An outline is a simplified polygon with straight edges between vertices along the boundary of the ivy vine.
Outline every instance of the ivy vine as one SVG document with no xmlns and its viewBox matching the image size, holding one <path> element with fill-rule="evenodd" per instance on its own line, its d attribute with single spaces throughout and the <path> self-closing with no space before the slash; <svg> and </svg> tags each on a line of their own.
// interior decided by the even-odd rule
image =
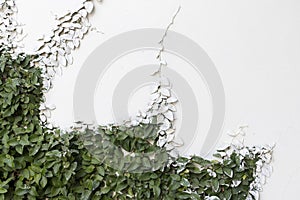
<svg viewBox="0 0 300 200">
<path fill-rule="evenodd" d="M 0 199 L 132 199 L 252 199 L 256 198 L 250 192 L 253 188 L 258 162 L 271 150 L 263 152 L 254 148 L 244 147 L 248 152 L 243 155 L 237 150 L 230 146 L 216 153 L 216 160 L 206 160 L 198 156 L 171 158 L 166 158 L 171 162 L 151 172 L 139 173 L 133 173 L 117 170 L 102 162 L 99 157 L 88 151 L 82 137 L 89 136 L 91 129 L 87 127 L 66 133 L 57 128 L 48 129 L 40 120 L 40 105 L 43 101 L 43 81 L 41 69 L 32 64 L 34 57 L 21 54 L 15 59 L 2 47 L 0 53 L 0 70 L 1 74 L 0 89 L 0 139 Z M 122 126 L 114 126 L 110 128 L 104 127 L 98 127 L 116 146 L 120 146 L 129 151 L 136 150 L 142 152 L 148 152 L 160 147 L 150 143 L 148 139 L 139 138 L 138 142 L 132 139 L 132 132 Z M 157 124 L 141 124 L 131 127 L 132 131 L 136 130 L 155 129 Z M 141 158 L 140 162 L 147 167 L 147 162 Z M 152 134 L 151 139 L 156 140 L 158 136 Z M 139 166 L 130 166 L 130 160 L 128 160 L 128 166 L 134 168 Z"/>
<path fill-rule="evenodd" d="M 43 38 L 42 44 L 32 56 L 20 51 L 17 39 L 19 31 L 19 25 L 14 18 L 16 12 L 14 0 L 0 1 L 0 7 L 4 14 L 0 16 L 7 24 L 1 24 L 4 28 L 0 35 L 0 185 L 0 199 L 97 199 L 167 199 L 197 199 L 212 200 L 257 199 L 262 188 L 265 178 L 269 176 L 271 171 L 272 147 L 249 147 L 238 144 L 233 144 L 217 151 L 213 160 L 209 160 L 196 156 L 184 157 L 171 155 L 171 149 L 165 144 L 172 140 L 167 136 L 173 133 L 173 103 L 177 101 L 171 94 L 169 88 L 158 85 L 154 93 L 153 104 L 164 102 L 168 111 L 164 116 L 154 110 L 149 110 L 147 117 L 139 117 L 137 122 L 124 125 L 118 125 L 91 127 L 82 123 L 75 127 L 69 132 L 50 126 L 44 113 L 50 108 L 44 105 L 44 93 L 51 88 L 51 80 L 59 67 L 72 64 L 71 51 L 79 47 L 80 41 L 90 28 L 88 17 L 93 9 L 93 1 L 86 0 L 76 11 L 68 13 L 60 18 L 56 28 L 51 36 Z M 133 161 L 132 152 L 140 154 Z M 160 104 L 156 110 L 165 110 Z M 239 136 L 237 131 L 233 137 Z"/>
</svg>

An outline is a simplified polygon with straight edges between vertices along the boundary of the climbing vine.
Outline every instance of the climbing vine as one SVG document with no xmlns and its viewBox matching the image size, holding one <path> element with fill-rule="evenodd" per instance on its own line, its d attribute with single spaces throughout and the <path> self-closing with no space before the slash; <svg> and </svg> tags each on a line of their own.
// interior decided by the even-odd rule
<svg viewBox="0 0 300 200">
<path fill-rule="evenodd" d="M 50 37 L 44 37 L 42 45 L 33 56 L 16 50 L 17 46 L 7 45 L 7 41 L 16 39 L 9 36 L 0 38 L 5 41 L 0 48 L 0 190 L 0 199 L 131 199 L 203 199 L 207 200 L 230 199 L 258 199 L 259 193 L 266 177 L 270 175 L 271 169 L 272 147 L 247 147 L 240 143 L 234 143 L 216 152 L 213 159 L 209 160 L 196 156 L 184 157 L 171 154 L 174 148 L 167 145 L 172 142 L 173 127 L 175 104 L 178 100 L 172 96 L 169 85 L 158 84 L 153 93 L 153 107 L 134 121 L 123 125 L 93 126 L 80 123 L 69 132 L 50 126 L 44 114 L 50 108 L 44 105 L 44 93 L 51 88 L 51 79 L 55 73 L 51 75 L 49 70 L 72 64 L 71 51 L 79 47 L 80 41 L 90 26 L 86 19 L 93 9 L 92 1 L 85 1 L 79 9 L 64 16 Z M 2 8 L 8 9 L 13 8 L 15 2 L 10 0 L 1 4 Z M 243 130 L 242 127 L 232 135 L 235 140 Z M 10 17 L 10 12 L 5 11 L 4 15 Z M 16 24 L 13 20 L 9 20 L 9 25 Z M 132 152 L 137 155 L 133 159 Z"/>
</svg>

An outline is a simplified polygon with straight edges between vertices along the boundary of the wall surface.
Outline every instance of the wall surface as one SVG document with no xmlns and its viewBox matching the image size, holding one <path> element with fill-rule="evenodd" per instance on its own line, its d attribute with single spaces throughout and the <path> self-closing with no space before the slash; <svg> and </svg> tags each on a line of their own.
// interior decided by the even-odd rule
<svg viewBox="0 0 300 200">
<path fill-rule="evenodd" d="M 180 4 L 182 8 L 171 29 L 192 39 L 202 47 L 213 61 L 221 77 L 225 89 L 226 101 L 226 117 L 224 123 L 222 136 L 217 143 L 221 144 L 229 139 L 226 133 L 240 125 L 248 124 L 249 128 L 247 132 L 246 140 L 248 145 L 269 144 L 276 143 L 273 165 L 274 171 L 271 177 L 267 182 L 262 193 L 262 200 L 299 199 L 298 194 L 300 174 L 300 158 L 297 154 L 300 143 L 300 62 L 299 54 L 300 50 L 300 1 L 296 0 L 187 0 L 183 1 L 175 0 L 105 0 L 101 3 L 97 3 L 95 11 L 91 19 L 93 26 L 104 33 L 92 32 L 85 37 L 79 50 L 73 53 L 75 60 L 73 65 L 63 70 L 63 76 L 56 76 L 54 89 L 47 94 L 47 102 L 55 104 L 57 109 L 52 113 L 51 122 L 65 128 L 73 124 L 73 95 L 75 82 L 80 69 L 90 53 L 97 47 L 110 38 L 123 32 L 143 28 L 165 28 Z M 28 34 L 24 41 L 28 50 L 33 49 L 37 44 L 37 39 L 44 34 L 48 33 L 54 25 L 54 14 L 59 15 L 78 6 L 80 0 L 28 0 L 24 1 L 18 0 L 19 20 L 24 23 L 24 32 Z M 106 79 L 107 83 L 95 93 L 96 102 L 100 104 L 95 106 L 99 115 L 99 123 L 112 122 L 109 97 L 111 88 L 120 74 L 115 69 Z M 210 103 L 207 99 L 207 95 L 204 91 L 199 98 L 202 96 L 200 118 L 204 128 L 210 123 L 211 112 Z M 113 65 L 132 66 L 133 60 L 137 60 L 135 64 L 143 62 L 151 63 L 152 56 L 147 55 L 136 55 L 131 58 L 119 60 Z M 196 153 L 202 141 L 200 135 L 190 147 L 189 153 Z M 138 103 L 138 99 L 144 94 L 142 90 L 132 98 Z M 200 95 L 203 81 L 199 78 L 199 87 L 195 86 L 195 91 L 200 90 Z M 169 63 L 176 65 L 175 58 L 169 57 Z M 133 110 L 138 105 L 134 102 L 129 102 Z M 135 59 L 140 56 L 144 59 Z M 110 80 L 110 76 L 116 79 Z"/>
</svg>

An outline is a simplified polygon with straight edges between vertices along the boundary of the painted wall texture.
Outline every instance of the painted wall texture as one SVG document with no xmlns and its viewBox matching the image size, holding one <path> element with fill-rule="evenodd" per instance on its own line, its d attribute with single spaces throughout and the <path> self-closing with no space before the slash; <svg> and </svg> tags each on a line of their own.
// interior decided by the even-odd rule
<svg viewBox="0 0 300 200">
<path fill-rule="evenodd" d="M 297 154 L 300 143 L 300 78 L 300 60 L 298 54 L 300 50 L 300 2 L 296 0 L 246 0 L 242 1 L 236 0 L 191 0 L 187 1 L 169 0 L 104 0 L 96 5 L 95 11 L 90 20 L 92 24 L 97 30 L 88 34 L 82 42 L 80 49 L 74 53 L 74 64 L 63 70 L 62 76 L 56 76 L 54 89 L 47 94 L 47 102 L 56 105 L 56 109 L 52 114 L 51 122 L 66 128 L 74 122 L 73 109 L 73 94 L 77 76 L 85 61 L 94 49 L 109 39 L 121 33 L 143 28 L 160 28 L 165 29 L 178 6 L 182 8 L 171 29 L 191 39 L 203 48 L 215 65 L 221 77 L 225 91 L 226 103 L 226 113 L 221 137 L 217 142 L 217 146 L 229 140 L 227 132 L 234 129 L 238 126 L 248 124 L 249 128 L 247 132 L 246 143 L 250 145 L 269 144 L 276 143 L 273 166 L 274 172 L 264 188 L 261 199 L 265 200 L 296 199 L 300 176 L 300 158 Z M 39 37 L 50 32 L 55 23 L 54 18 L 77 6 L 80 1 L 54 0 L 32 0 L 22 1 L 18 0 L 19 20 L 25 24 L 24 32 L 28 34 L 24 41 L 27 49 L 32 50 L 38 43 L 36 42 Z M 100 82 L 95 94 L 95 107 L 98 123 L 105 123 L 112 122 L 114 118 L 112 114 L 111 103 L 112 91 L 122 77 L 136 66 L 155 63 L 155 51 L 131 53 L 119 59 L 112 64 L 110 69 Z M 188 69 L 188 65 L 173 55 L 164 55 L 169 65 L 179 72 L 185 75 L 192 85 L 198 102 L 200 131 L 187 153 L 192 154 L 198 154 L 212 117 L 211 102 L 203 78 L 194 76 Z M 140 103 L 147 93 L 147 87 L 134 93 L 129 103 L 129 112 L 134 113 L 145 105 Z"/>
</svg>

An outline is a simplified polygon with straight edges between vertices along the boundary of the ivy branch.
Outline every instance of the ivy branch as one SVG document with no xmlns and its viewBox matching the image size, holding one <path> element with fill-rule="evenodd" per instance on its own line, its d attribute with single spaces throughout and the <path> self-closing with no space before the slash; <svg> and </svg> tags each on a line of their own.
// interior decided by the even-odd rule
<svg viewBox="0 0 300 200">
<path fill-rule="evenodd" d="M 157 75 L 157 73 L 160 77 L 161 79 L 162 73 L 161 75 L 162 67 L 167 65 L 167 63 L 162 59 L 162 55 L 165 50 L 165 43 L 164 45 L 165 40 L 167 37 L 169 29 L 170 29 L 175 22 L 175 20 L 181 9 L 181 6 L 179 6 L 177 10 L 173 16 L 171 21 L 166 28 L 164 33 L 161 39 L 158 44 L 160 45 L 160 49 L 156 58 L 159 62 L 159 66 L 158 70 L 153 73 L 152 75 Z"/>
</svg>

